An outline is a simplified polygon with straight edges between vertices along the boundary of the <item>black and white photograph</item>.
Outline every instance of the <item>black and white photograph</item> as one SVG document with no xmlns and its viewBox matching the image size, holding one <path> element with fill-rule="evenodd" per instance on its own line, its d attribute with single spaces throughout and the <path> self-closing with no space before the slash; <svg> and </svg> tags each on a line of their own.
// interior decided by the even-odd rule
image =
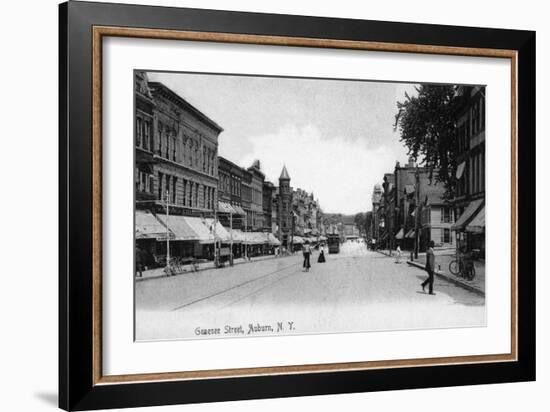
<svg viewBox="0 0 550 412">
<path fill-rule="evenodd" d="M 135 337 L 136 341 L 230 338 L 486 326 L 485 283 L 485 117 L 487 97 L 485 85 L 423 83 L 182 72 L 166 72 L 135 69 L 134 74 L 135 140 L 134 153 L 135 201 L 134 268 Z"/>
</svg>

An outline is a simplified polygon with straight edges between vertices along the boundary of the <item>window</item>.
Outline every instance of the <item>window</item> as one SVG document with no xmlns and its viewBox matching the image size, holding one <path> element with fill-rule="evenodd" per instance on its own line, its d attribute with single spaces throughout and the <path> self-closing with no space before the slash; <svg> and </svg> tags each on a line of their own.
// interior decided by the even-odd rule
<svg viewBox="0 0 550 412">
<path fill-rule="evenodd" d="M 182 196 L 182 205 L 186 206 L 186 198 L 187 182 L 184 178 L 182 184 L 183 185 Z"/>
<path fill-rule="evenodd" d="M 161 132 L 163 126 L 161 121 L 158 121 L 157 124 L 157 146 L 155 149 L 156 153 L 160 155 L 162 150 Z"/>
<path fill-rule="evenodd" d="M 451 223 L 452 221 L 451 209 L 448 207 L 443 207 L 441 211 L 441 223 Z"/>
<path fill-rule="evenodd" d="M 162 200 L 162 190 L 163 178 L 163 174 L 162 172 L 158 172 L 158 200 Z"/>
<path fill-rule="evenodd" d="M 442 229 L 441 238 L 442 236 L 442 242 L 445 243 L 452 243 L 452 241 L 450 229 L 446 228 Z"/>
<path fill-rule="evenodd" d="M 142 119 L 139 117 L 137 117 L 136 122 L 136 147 L 141 147 L 142 143 Z"/>
<path fill-rule="evenodd" d="M 199 207 L 199 185 L 197 184 L 195 184 L 195 188 L 194 205 L 195 207 Z"/>
<path fill-rule="evenodd" d="M 472 111 L 472 133 L 473 135 L 477 134 L 480 128 L 480 101 L 478 100 L 473 104 Z"/>
<path fill-rule="evenodd" d="M 144 123 L 144 130 L 143 141 L 142 145 L 145 150 L 151 150 L 151 137 L 150 133 L 151 129 L 151 125 L 150 121 L 146 120 Z"/>
<path fill-rule="evenodd" d="M 154 193 L 154 177 L 153 175 L 149 175 L 148 178 L 148 183 L 147 192 L 150 193 Z"/>
<path fill-rule="evenodd" d="M 172 160 L 174 161 L 178 160 L 176 158 L 177 152 L 176 147 L 177 149 L 176 142 L 176 138 L 174 135 L 172 138 Z"/>
<path fill-rule="evenodd" d="M 163 199 L 168 202 L 169 200 L 170 202 L 170 184 L 171 176 L 167 175 L 166 174 L 165 183 L 165 190 Z"/>
<path fill-rule="evenodd" d="M 146 191 L 147 191 L 148 181 L 147 183 L 148 178 L 146 173 L 140 171 L 140 184 L 139 189 L 141 192 Z"/>
<path fill-rule="evenodd" d="M 177 203 L 177 190 L 176 192 L 177 184 L 177 177 L 173 177 L 172 180 L 172 191 L 171 195 L 172 199 L 172 203 L 175 204 Z"/>
</svg>

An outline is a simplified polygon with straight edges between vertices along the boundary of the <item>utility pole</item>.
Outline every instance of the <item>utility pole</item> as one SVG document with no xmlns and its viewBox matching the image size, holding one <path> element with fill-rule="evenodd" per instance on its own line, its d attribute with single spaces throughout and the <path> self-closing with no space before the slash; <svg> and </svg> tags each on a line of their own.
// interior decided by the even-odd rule
<svg viewBox="0 0 550 412">
<path fill-rule="evenodd" d="M 294 244 L 294 240 L 295 222 L 295 215 L 293 209 L 291 212 L 292 219 L 291 232 L 291 253 L 295 252 L 294 251 L 293 249 Z"/>
<path fill-rule="evenodd" d="M 417 165 L 415 173 L 415 188 L 416 202 L 415 225 L 415 259 L 418 259 L 419 247 L 419 236 L 420 204 L 420 183 L 419 170 Z"/>
<path fill-rule="evenodd" d="M 230 212 L 230 266 L 233 266 L 233 215 L 231 209 Z"/>
<path fill-rule="evenodd" d="M 215 199 L 214 206 L 214 217 L 213 226 L 214 246 L 214 263 L 215 267 L 219 267 L 219 261 L 217 241 L 217 203 L 218 205 L 217 199 Z"/>
<path fill-rule="evenodd" d="M 169 196 L 169 192 L 170 191 L 166 190 L 165 199 L 166 219 L 166 226 L 167 246 L 167 247 L 166 267 L 169 268 L 170 262 L 170 242 L 169 221 L 169 202 L 168 204 Z"/>
<path fill-rule="evenodd" d="M 246 232 L 248 229 L 248 212 L 245 212 L 246 214 L 244 218 L 244 260 L 248 260 L 248 245 L 246 242 Z"/>
</svg>

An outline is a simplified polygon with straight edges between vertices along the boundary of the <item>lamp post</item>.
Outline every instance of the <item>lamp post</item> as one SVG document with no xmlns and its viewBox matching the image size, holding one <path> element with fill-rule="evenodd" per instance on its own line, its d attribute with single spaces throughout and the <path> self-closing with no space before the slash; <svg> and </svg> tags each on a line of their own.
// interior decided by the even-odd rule
<svg viewBox="0 0 550 412">
<path fill-rule="evenodd" d="M 216 268 L 219 266 L 218 248 L 217 245 L 217 219 L 218 203 L 217 199 L 215 199 L 214 204 L 214 209 L 213 230 L 213 235 L 214 241 L 213 245 L 214 259 L 214 264 Z"/>
</svg>

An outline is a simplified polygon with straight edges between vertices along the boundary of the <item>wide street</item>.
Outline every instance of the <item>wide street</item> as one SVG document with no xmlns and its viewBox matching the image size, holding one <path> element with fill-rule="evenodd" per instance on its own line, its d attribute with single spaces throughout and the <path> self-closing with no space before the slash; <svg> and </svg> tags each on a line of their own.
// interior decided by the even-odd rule
<svg viewBox="0 0 550 412">
<path fill-rule="evenodd" d="M 326 254 L 326 263 L 317 263 L 318 252 L 313 253 L 310 272 L 303 272 L 301 254 L 241 264 L 221 269 L 210 269 L 167 278 L 153 279 L 135 283 L 136 315 L 136 336 L 137 340 L 192 338 L 206 337 L 211 338 L 223 338 L 277 333 L 278 326 L 284 326 L 280 334 L 292 334 L 458 327 L 485 326 L 485 299 L 453 284 L 436 278 L 434 288 L 436 296 L 421 292 L 420 282 L 426 278 L 425 272 L 405 264 L 405 257 L 400 264 L 394 263 L 394 259 L 375 252 L 368 251 L 363 243 L 348 242 L 343 245 L 339 254 Z"/>
</svg>

